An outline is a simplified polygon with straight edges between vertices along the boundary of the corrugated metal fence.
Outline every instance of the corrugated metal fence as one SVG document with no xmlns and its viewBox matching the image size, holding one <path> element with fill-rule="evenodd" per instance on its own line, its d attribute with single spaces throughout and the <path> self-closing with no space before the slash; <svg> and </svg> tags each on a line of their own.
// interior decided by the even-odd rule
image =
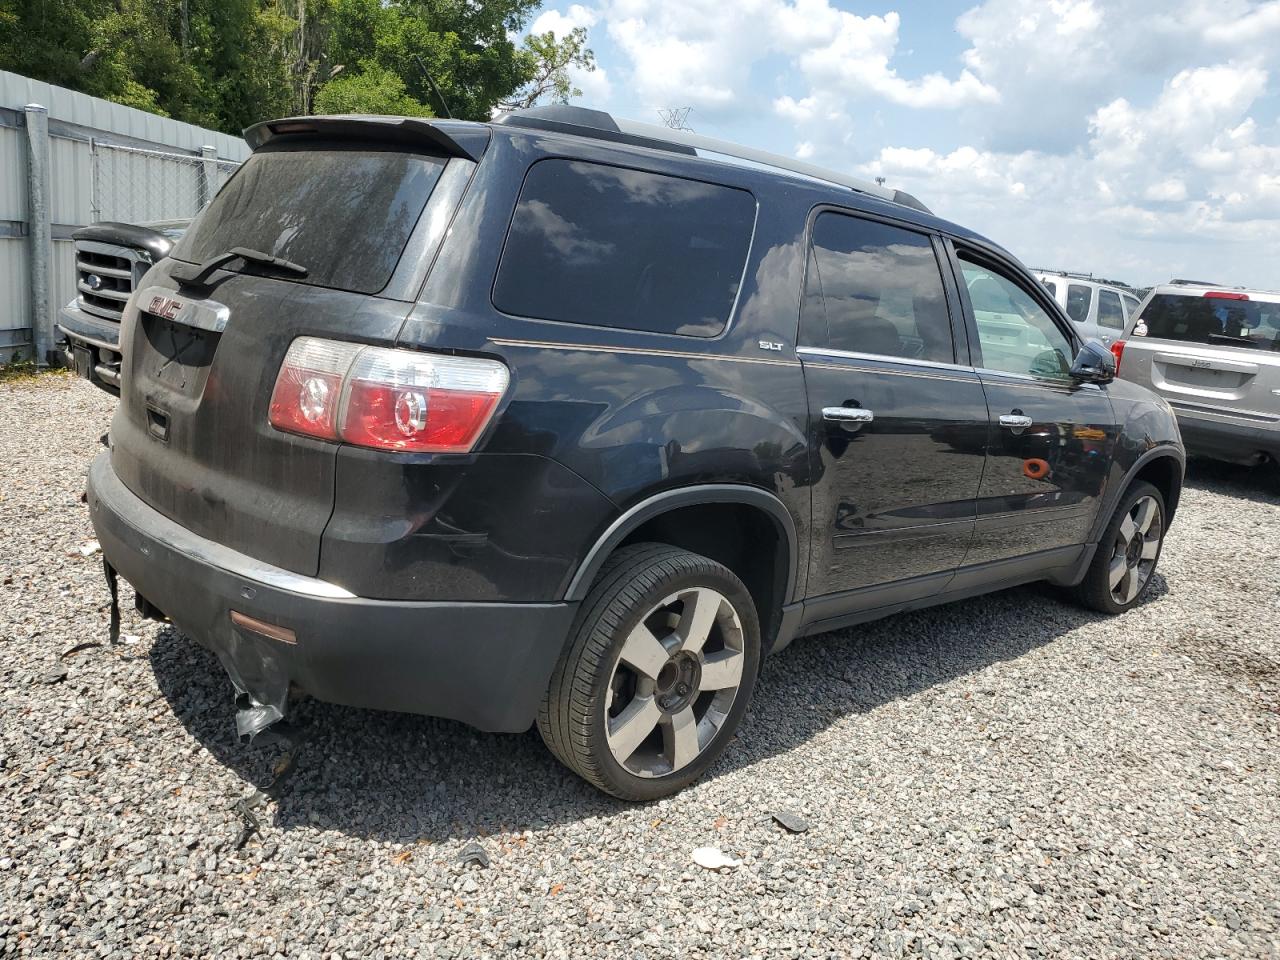
<svg viewBox="0 0 1280 960">
<path fill-rule="evenodd" d="M 16 356 L 43 360 L 52 342 L 57 308 L 75 297 L 74 250 L 69 235 L 80 226 L 105 220 L 140 222 L 193 217 L 250 152 L 243 139 L 146 113 L 0 70 L 0 364 Z"/>
</svg>

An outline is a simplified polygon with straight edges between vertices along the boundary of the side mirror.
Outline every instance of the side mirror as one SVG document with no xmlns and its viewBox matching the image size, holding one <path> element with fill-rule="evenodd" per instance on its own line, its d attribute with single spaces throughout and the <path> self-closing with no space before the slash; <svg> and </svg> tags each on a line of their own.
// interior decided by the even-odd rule
<svg viewBox="0 0 1280 960">
<path fill-rule="evenodd" d="M 1106 346 L 1096 339 L 1090 339 L 1085 341 L 1072 364 L 1070 371 L 1071 378 L 1080 382 L 1100 384 L 1110 383 L 1115 379 L 1117 371 L 1115 356 Z"/>
</svg>

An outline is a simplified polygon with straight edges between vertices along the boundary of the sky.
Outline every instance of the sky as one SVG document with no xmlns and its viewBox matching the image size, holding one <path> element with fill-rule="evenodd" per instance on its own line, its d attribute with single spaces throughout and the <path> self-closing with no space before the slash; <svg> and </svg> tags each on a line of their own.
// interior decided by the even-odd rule
<svg viewBox="0 0 1280 960">
<path fill-rule="evenodd" d="M 696 131 L 807 160 L 912 192 L 937 214 L 986 235 L 1032 266 L 1086 272 L 1143 286 L 1182 276 L 1228 285 L 1280 288 L 1280 0 L 987 0 L 981 3 L 857 3 L 833 0 L 548 0 L 530 27 L 537 32 L 585 27 L 598 65 L 593 73 L 575 72 L 578 104 L 657 124 L 662 108 L 690 107 L 688 124 Z"/>
</svg>

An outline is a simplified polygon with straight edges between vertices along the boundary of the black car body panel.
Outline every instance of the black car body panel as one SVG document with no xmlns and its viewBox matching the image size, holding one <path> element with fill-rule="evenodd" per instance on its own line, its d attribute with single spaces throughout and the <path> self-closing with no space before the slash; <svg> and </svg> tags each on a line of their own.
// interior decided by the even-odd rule
<svg viewBox="0 0 1280 960">
<path fill-rule="evenodd" d="M 798 635 L 1035 579 L 1078 582 L 1115 501 L 1134 477 L 1161 477 L 1173 512 L 1184 455 L 1168 405 L 1133 386 L 1014 374 L 984 366 L 979 340 L 1002 322 L 977 318 L 963 264 L 985 263 L 1029 296 L 1073 354 L 1080 345 L 1065 315 L 1021 265 L 998 246 L 915 207 L 797 177 L 628 142 L 518 126 L 303 118 L 255 127 L 263 152 L 341 141 L 445 157 L 443 171 L 384 288 L 359 294 L 242 265 L 217 272 L 209 292 L 180 287 L 162 263 L 125 314 L 124 397 L 112 426 L 110 459 L 93 468 L 94 521 L 107 559 L 149 603 L 218 651 L 240 688 L 261 702 L 280 701 L 279 677 L 326 699 L 457 717 L 490 730 L 527 727 L 579 601 L 614 548 L 657 536 L 741 569 L 759 607 L 768 650 Z M 700 317 L 696 335 L 609 322 L 635 307 L 635 289 L 595 292 L 574 322 L 521 315 L 495 306 L 495 284 L 521 215 L 545 216 L 546 241 L 569 259 L 603 251 L 521 197 L 532 168 L 547 159 L 599 166 L 611 186 L 645 199 L 656 175 L 699 197 L 708 185 L 750 195 L 756 208 L 728 318 Z M 509 386 L 471 453 L 391 453 L 280 432 L 267 422 L 272 386 L 291 343 L 304 336 L 399 348 L 419 355 L 494 358 L 509 370 Z M 913 317 L 927 309 L 938 325 L 906 354 L 851 348 L 801 321 L 814 290 L 829 310 L 840 278 L 809 267 L 815 223 L 823 214 L 911 234 L 910 253 L 933 287 L 903 294 Z M 341 595 L 305 598 L 221 566 L 208 547 L 156 561 L 167 525 Z M 484 685 L 480 661 L 502 664 L 494 686 L 509 704 L 498 712 L 461 704 Z M 296 632 L 295 648 L 232 627 L 231 612 Z M 225 306 L 220 330 L 192 330 L 192 315 Z M 416 616 L 453 639 L 415 641 L 411 624 Z M 1001 425 L 1005 414 L 1027 419 L 1017 430 Z M 391 680 L 398 649 L 405 673 Z"/>
</svg>

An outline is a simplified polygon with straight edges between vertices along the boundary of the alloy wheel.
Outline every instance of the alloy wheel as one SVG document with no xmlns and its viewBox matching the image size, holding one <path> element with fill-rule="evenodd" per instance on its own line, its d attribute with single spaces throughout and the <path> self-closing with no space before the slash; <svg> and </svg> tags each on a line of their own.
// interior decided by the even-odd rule
<svg viewBox="0 0 1280 960">
<path fill-rule="evenodd" d="M 1163 520 L 1160 507 L 1156 499 L 1150 496 L 1143 496 L 1133 504 L 1119 527 L 1108 569 L 1108 582 L 1113 600 L 1119 604 L 1129 604 L 1140 594 L 1150 578 L 1159 554 L 1163 532 Z"/>
<path fill-rule="evenodd" d="M 643 777 L 667 776 L 689 765 L 706 749 L 727 719 L 741 685 L 744 661 L 742 624 L 733 605 L 724 595 L 708 587 L 690 587 L 673 593 L 651 608 L 629 633 L 613 666 L 606 697 L 607 742 L 614 759 L 632 774 Z"/>
</svg>

